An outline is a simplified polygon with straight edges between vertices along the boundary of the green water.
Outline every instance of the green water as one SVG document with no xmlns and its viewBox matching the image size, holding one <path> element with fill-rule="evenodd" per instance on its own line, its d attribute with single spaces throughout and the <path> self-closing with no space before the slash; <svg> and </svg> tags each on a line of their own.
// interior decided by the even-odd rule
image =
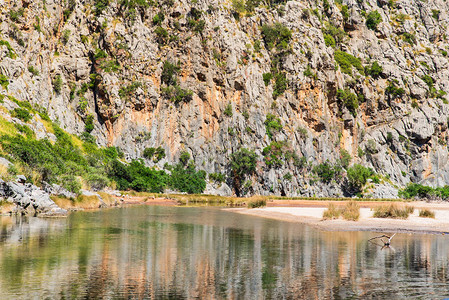
<svg viewBox="0 0 449 300">
<path fill-rule="evenodd" d="M 449 242 L 446 235 L 397 234 L 393 240 L 393 249 L 383 249 L 366 241 L 377 233 L 365 232 L 323 232 L 304 225 L 240 215 L 212 208 L 136 206 L 127 208 L 72 213 L 67 219 L 46 219 L 30 218 L 12 219 L 4 217 L 0 218 L 0 299 L 225 299 L 337 299 L 354 298 L 397 299 L 410 298 L 439 299 L 449 296 Z"/>
</svg>

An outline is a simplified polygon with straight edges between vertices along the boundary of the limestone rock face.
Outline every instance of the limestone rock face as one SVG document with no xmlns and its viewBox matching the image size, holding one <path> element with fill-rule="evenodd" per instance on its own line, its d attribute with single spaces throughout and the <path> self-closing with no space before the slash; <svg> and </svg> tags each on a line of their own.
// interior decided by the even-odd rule
<svg viewBox="0 0 449 300">
<path fill-rule="evenodd" d="M 67 211 L 58 207 L 50 197 L 48 193 L 41 189 L 29 183 L 25 183 L 22 177 L 19 177 L 17 182 L 8 182 L 0 181 L 0 198 L 4 199 L 8 202 L 13 203 L 16 205 L 12 213 L 36 216 L 63 216 L 67 214 Z"/>
<path fill-rule="evenodd" d="M 120 5 L 118 0 L 110 0 L 104 9 L 95 1 L 27 1 L 12 0 L 0 2 L 0 71 L 6 81 L 0 88 L 0 95 L 10 96 L 47 110 L 50 118 L 70 133 L 81 134 L 88 116 L 94 116 L 93 134 L 99 146 L 114 145 L 124 151 L 128 160 L 142 158 L 146 147 L 164 147 L 167 157 L 157 162 L 146 160 L 147 165 L 162 168 L 165 163 L 176 163 L 182 151 L 189 151 L 198 168 L 210 173 L 223 173 L 228 178 L 221 188 L 209 183 L 208 192 L 226 195 L 234 193 L 233 176 L 230 166 L 231 154 L 244 147 L 254 150 L 259 156 L 256 174 L 245 178 L 248 194 L 262 194 L 342 196 L 341 182 L 337 179 L 324 186 L 313 173 L 314 166 L 326 162 L 338 164 L 343 149 L 353 157 L 351 162 L 373 168 L 377 173 L 401 187 L 413 181 L 438 187 L 449 183 L 447 143 L 449 108 L 446 94 L 449 90 L 448 29 L 449 2 L 442 0 L 363 1 L 345 0 L 341 5 L 329 0 L 327 6 L 320 1 L 282 1 L 277 5 L 260 5 L 240 13 L 228 0 L 168 1 L 147 1 L 148 5 Z M 265 148 L 274 142 L 282 144 L 281 164 L 268 164 Z M 276 44 L 282 34 L 268 37 L 263 25 L 276 26 L 291 31 L 291 37 L 286 44 Z M 39 122 L 32 121 L 30 126 L 38 138 L 55 139 Z M 367 15 L 376 10 L 381 17 L 376 30 L 367 27 Z M 280 127 L 269 134 L 266 121 L 270 114 L 278 118 Z M 6 96 L 1 105 L 9 112 L 18 106 Z M 167 76 L 167 61 L 173 66 L 173 72 Z M 341 91 L 353 94 L 354 98 L 343 98 Z M 382 68 L 377 72 L 373 71 L 374 62 Z M 9 114 L 2 111 L 4 118 L 11 118 Z M 12 118 L 18 125 L 20 120 Z"/>
</svg>

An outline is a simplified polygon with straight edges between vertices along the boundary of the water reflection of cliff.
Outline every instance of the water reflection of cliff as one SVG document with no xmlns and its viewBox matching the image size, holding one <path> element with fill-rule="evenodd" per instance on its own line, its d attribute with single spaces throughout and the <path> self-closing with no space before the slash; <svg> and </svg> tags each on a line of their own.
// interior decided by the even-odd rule
<svg viewBox="0 0 449 300">
<path fill-rule="evenodd" d="M 0 249 L 0 293 L 8 298 L 24 298 L 28 296 L 58 298 L 158 298 L 245 299 L 278 298 L 296 299 L 300 298 L 315 299 L 360 297 L 365 298 L 403 298 L 413 295 L 447 295 L 449 279 L 447 274 L 449 247 L 445 237 L 428 235 L 396 235 L 395 250 L 383 250 L 366 242 L 372 234 L 358 232 L 348 233 L 322 232 L 300 225 L 237 215 L 210 209 L 154 207 L 134 207 L 91 213 L 77 213 L 64 220 L 45 220 L 18 240 L 12 238 L 13 225 L 2 226 Z"/>
</svg>

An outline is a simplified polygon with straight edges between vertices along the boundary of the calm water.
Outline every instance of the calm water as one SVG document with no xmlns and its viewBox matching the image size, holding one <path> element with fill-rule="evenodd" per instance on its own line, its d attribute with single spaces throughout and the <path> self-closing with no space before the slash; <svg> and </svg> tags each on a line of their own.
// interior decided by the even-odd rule
<svg viewBox="0 0 449 300">
<path fill-rule="evenodd" d="M 217 209 L 174 207 L 138 206 L 128 208 L 72 213 L 68 219 L 12 219 L 3 217 L 0 221 L 0 299 L 77 299 L 82 298 L 101 299 L 330 299 L 361 298 L 394 299 L 409 298 L 440 299 L 449 296 L 449 242 L 447 236 L 398 234 L 393 240 L 394 249 L 382 249 L 366 241 L 377 234 L 368 232 L 324 232 L 302 225 L 234 214 Z"/>
</svg>

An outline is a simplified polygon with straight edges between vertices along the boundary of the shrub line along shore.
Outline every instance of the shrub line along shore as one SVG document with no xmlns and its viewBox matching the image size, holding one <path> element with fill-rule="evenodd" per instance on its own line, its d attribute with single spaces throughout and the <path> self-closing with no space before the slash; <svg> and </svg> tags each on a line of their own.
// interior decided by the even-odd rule
<svg viewBox="0 0 449 300">
<path fill-rule="evenodd" d="M 358 199 L 336 198 L 297 198 L 258 196 L 247 198 L 227 197 L 208 195 L 158 194 L 148 193 L 126 192 L 121 197 L 109 195 L 105 197 L 105 193 L 101 193 L 102 197 L 111 207 L 114 203 L 128 205 L 143 204 L 147 205 L 194 206 L 198 205 L 213 206 L 227 206 L 222 209 L 230 212 L 291 222 L 303 223 L 327 231 L 372 231 L 395 232 L 432 233 L 449 234 L 449 202 L 437 202 L 409 201 L 398 199 Z M 360 217 L 358 221 L 349 221 L 341 219 L 329 220 L 323 220 L 323 214 L 330 202 L 338 208 L 345 206 L 348 200 L 356 200 L 360 208 Z M 415 210 L 407 219 L 373 218 L 374 209 L 379 206 L 392 204 L 412 206 Z M 78 203 L 65 199 L 54 199 L 57 204 L 66 209 L 93 209 L 98 207 L 92 199 L 83 204 L 83 202 Z M 434 218 L 424 218 L 419 216 L 419 212 L 426 209 L 434 212 Z M 257 207 L 266 205 L 266 207 Z"/>
</svg>

